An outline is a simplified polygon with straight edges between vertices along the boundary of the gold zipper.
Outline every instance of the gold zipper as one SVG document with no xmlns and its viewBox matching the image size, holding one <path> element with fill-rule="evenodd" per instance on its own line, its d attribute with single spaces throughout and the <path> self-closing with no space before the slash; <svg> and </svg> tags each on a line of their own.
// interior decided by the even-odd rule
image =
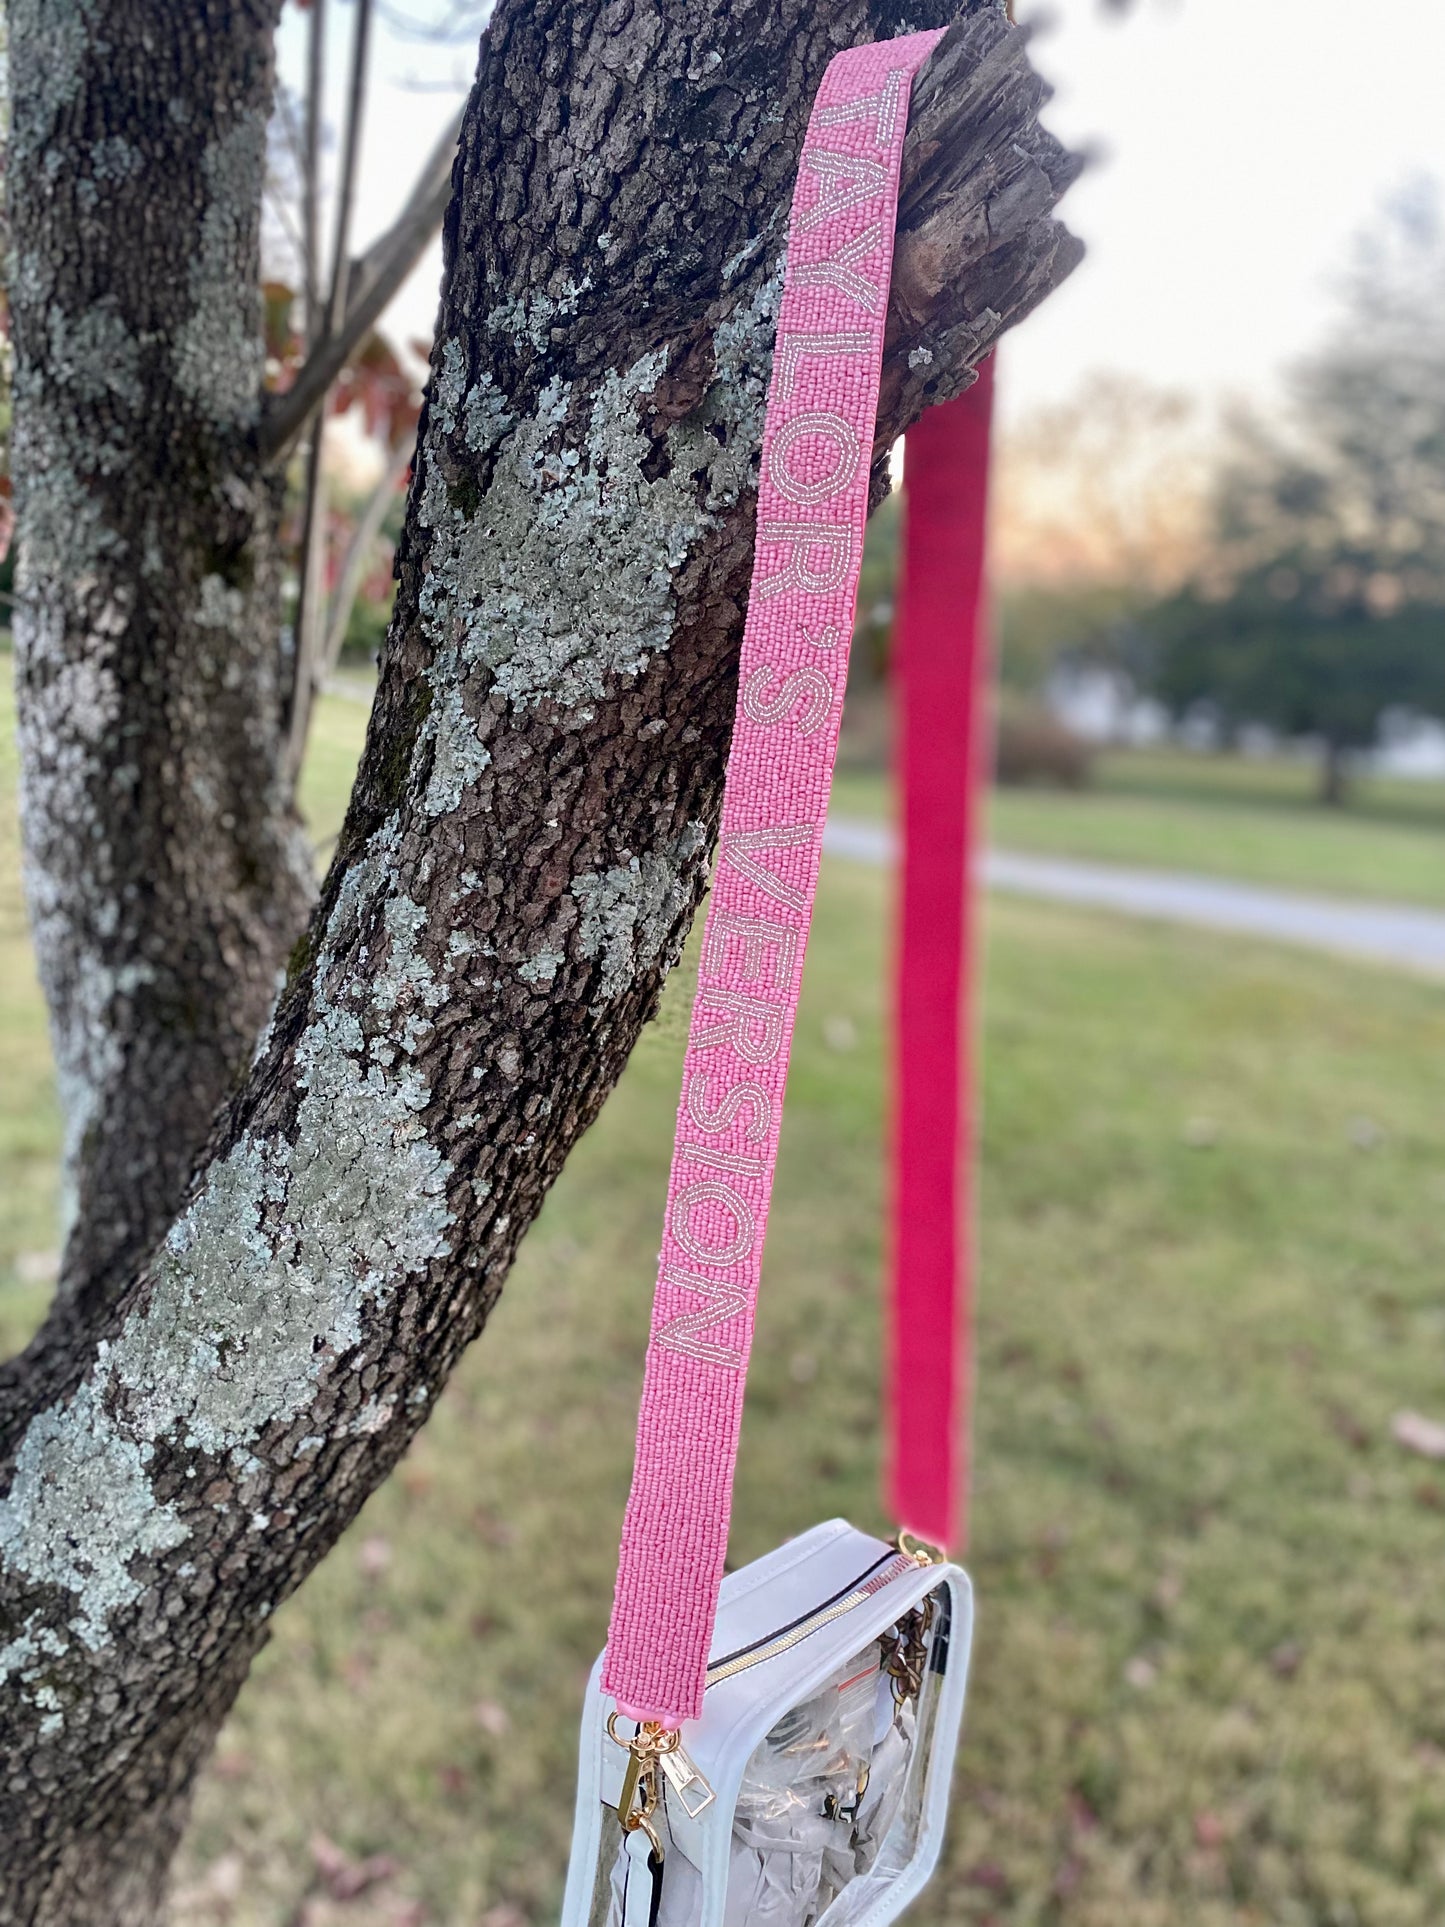
<svg viewBox="0 0 1445 1927">
<path fill-rule="evenodd" d="M 864 1580 L 844 1595 L 776 1636 L 708 1667 L 705 1688 L 726 1681 L 793 1648 L 816 1631 L 846 1615 L 872 1597 L 902 1571 L 916 1562 L 903 1553 L 864 1576 Z M 670 1748 L 656 1748 L 649 1783 L 652 1804 L 645 1803 L 637 1817 L 630 1812 L 640 1778 L 642 1753 L 636 1740 L 632 1743 L 633 1755 L 619 1808 L 624 1826 L 641 1825 L 655 1838 L 649 1819 L 657 1798 L 656 1771 L 659 1766 L 689 1817 L 695 1820 L 715 1798 L 713 1788 L 681 1746 L 679 1735 L 673 1734 Z M 607 1729 L 618 1745 L 626 1745 L 614 1731 L 615 1714 Z"/>
<path fill-rule="evenodd" d="M 896 1573 L 886 1565 L 876 1576 L 869 1575 L 871 1583 L 858 1585 L 850 1592 L 769 1640 L 709 1666 L 705 1683 L 708 1688 L 734 1677 L 790 1650 L 821 1628 L 844 1616 L 874 1596 Z M 908 1561 L 901 1559 L 900 1570 L 906 1570 Z"/>
</svg>

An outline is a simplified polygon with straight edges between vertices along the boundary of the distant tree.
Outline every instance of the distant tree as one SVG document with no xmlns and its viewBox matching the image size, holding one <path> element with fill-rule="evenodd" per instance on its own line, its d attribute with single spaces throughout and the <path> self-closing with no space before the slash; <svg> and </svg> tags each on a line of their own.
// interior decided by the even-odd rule
<svg viewBox="0 0 1445 1927">
<path fill-rule="evenodd" d="M 1375 742 L 1383 713 L 1397 707 L 1445 717 L 1445 333 L 1439 324 L 1445 290 L 1445 224 L 1435 190 L 1423 184 L 1395 200 L 1378 232 L 1362 245 L 1335 337 L 1294 375 L 1289 413 L 1278 427 L 1253 416 L 1236 422 L 1236 451 L 1218 478 L 1211 559 L 1195 580 L 1156 610 L 1156 693 L 1178 714 L 1206 705 L 1226 731 L 1253 721 L 1291 736 L 1312 736 L 1322 744 L 1322 801 L 1342 802 L 1350 756 Z"/>
<path fill-rule="evenodd" d="M 1003 678 L 1016 691 L 1037 692 L 1061 662 L 1088 663 L 1136 679 L 1140 615 L 1190 579 L 1201 559 L 1208 506 L 1210 440 L 1199 412 L 1186 397 L 1118 374 L 1091 378 L 1067 401 L 1035 409 L 1000 441 L 992 517 Z"/>
</svg>

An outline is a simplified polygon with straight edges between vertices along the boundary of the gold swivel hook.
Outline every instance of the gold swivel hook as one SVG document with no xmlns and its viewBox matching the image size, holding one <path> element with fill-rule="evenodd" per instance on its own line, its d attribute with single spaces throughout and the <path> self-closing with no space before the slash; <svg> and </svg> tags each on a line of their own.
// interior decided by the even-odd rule
<svg viewBox="0 0 1445 1927">
<path fill-rule="evenodd" d="M 609 1737 L 628 1752 L 629 1758 L 617 1807 L 619 1822 L 625 1833 L 644 1832 L 656 1857 L 661 1861 L 664 1851 L 660 1835 L 652 1821 L 660 1799 L 659 1762 L 680 1747 L 680 1733 L 654 1722 L 640 1723 L 631 1739 L 624 1739 L 617 1729 L 618 1713 L 608 1715 L 606 1726 Z"/>
</svg>

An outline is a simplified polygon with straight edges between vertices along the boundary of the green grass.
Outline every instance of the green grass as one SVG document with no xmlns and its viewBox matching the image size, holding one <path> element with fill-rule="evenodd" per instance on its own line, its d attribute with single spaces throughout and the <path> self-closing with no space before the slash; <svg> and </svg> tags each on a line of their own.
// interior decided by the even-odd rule
<svg viewBox="0 0 1445 1927">
<path fill-rule="evenodd" d="M 300 785 L 300 805 L 317 848 L 320 867 L 324 868 L 341 825 L 363 742 L 373 685 L 369 679 L 337 678 L 339 687 L 349 693 L 321 697 L 313 716 Z"/>
<path fill-rule="evenodd" d="M 0 656 L 0 1350 L 13 1350 L 31 1331 L 47 1302 L 55 1264 L 59 1207 L 56 1156 L 60 1127 L 45 1015 L 26 923 L 21 877 L 19 829 L 15 804 L 18 765 L 9 651 Z"/>
<path fill-rule="evenodd" d="M 991 905 L 975 1546 L 981 1630 L 946 1870 L 909 1918 L 929 1927 L 1434 1927 L 1445 1909 L 1445 1473 L 1390 1443 L 1392 1413 L 1445 1405 L 1445 1122 L 1439 1100 L 1445 1005 L 1429 985 L 1265 947 L 1006 901 Z M 521 1927 L 554 1919 L 570 1822 L 574 1738 L 582 1682 L 604 1627 L 630 1443 L 687 1002 L 682 969 L 601 1121 L 582 1143 L 527 1244 L 498 1313 L 398 1473 L 276 1623 L 202 1787 L 183 1865 L 182 1927 Z M 739 1477 L 733 1552 L 741 1560 L 835 1510 L 876 1527 L 884 878 L 838 863 L 827 868 L 806 982 Z M 352 1856 L 390 1855 L 398 1868 L 354 1902 L 322 1895 L 312 1836 Z M 37 1182 L 45 1156 L 20 1164 L 8 1080 L 0 1136 L 6 1195 Z M 356 737 L 360 712 L 327 707 L 322 727 Z M 53 1109 L 32 1126 L 43 1154 L 54 1142 Z"/>
<path fill-rule="evenodd" d="M 997 789 L 990 799 L 990 835 L 1004 849 L 1207 873 L 1301 890 L 1438 904 L 1445 902 L 1445 783 L 1362 780 L 1354 784 L 1348 809 L 1326 811 L 1313 800 L 1314 770 L 1306 763 L 1165 751 L 1123 751 L 1099 757 L 1093 786 L 1077 793 L 1045 789 Z M 877 817 L 889 807 L 884 778 L 865 771 L 843 771 L 834 790 L 838 813 Z"/>
</svg>

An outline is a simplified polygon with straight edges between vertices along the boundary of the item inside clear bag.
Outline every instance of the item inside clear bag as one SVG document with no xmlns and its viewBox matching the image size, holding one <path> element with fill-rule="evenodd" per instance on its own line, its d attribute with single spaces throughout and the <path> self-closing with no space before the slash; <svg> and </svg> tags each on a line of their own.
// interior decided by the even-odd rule
<svg viewBox="0 0 1445 1927">
<path fill-rule="evenodd" d="M 947 1593 L 939 1591 L 919 1609 L 923 1623 L 912 1640 L 905 1639 L 903 1657 L 895 1661 L 902 1676 L 895 1690 L 900 1700 L 899 1716 L 889 1736 L 875 1755 L 870 1791 L 877 1786 L 877 1807 L 863 1811 L 853 1880 L 834 1891 L 822 1927 L 847 1927 L 874 1903 L 880 1888 L 905 1873 L 919 1848 L 940 1686 L 947 1663 L 950 1630 Z"/>
<path fill-rule="evenodd" d="M 753 1753 L 734 1810 L 726 1927 L 810 1927 L 832 1900 L 877 1855 L 879 1818 L 885 1829 L 898 1805 L 912 1744 L 913 1709 L 896 1698 L 877 1640 L 777 1724 Z"/>
<path fill-rule="evenodd" d="M 946 1595 L 941 1589 L 880 1639 L 871 1642 L 775 1724 L 751 1756 L 733 1809 L 724 1927 L 844 1927 L 877 1893 L 877 1881 L 903 1871 L 915 1851 L 920 1827 L 932 1720 L 947 1642 Z M 702 1876 L 672 1834 L 665 1799 L 654 1817 L 663 1850 L 660 1864 L 648 1860 L 636 1835 L 610 1858 L 610 1873 L 599 1880 L 592 1918 L 597 1927 L 692 1927 L 702 1913 Z"/>
</svg>

